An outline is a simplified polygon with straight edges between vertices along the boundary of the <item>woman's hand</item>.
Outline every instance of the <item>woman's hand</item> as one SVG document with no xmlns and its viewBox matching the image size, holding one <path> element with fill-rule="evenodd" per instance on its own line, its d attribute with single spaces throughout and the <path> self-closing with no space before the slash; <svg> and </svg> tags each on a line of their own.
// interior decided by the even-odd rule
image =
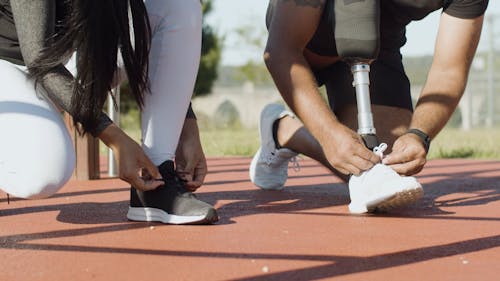
<svg viewBox="0 0 500 281">
<path fill-rule="evenodd" d="M 191 191 L 195 191 L 203 184 L 207 171 L 207 165 L 205 156 L 201 145 L 197 123 L 196 119 L 188 118 L 185 121 L 176 152 L 175 163 L 176 161 L 176 170 L 179 176 L 186 181 L 186 187 Z"/>
<path fill-rule="evenodd" d="M 99 137 L 106 145 L 112 149 L 119 167 L 119 178 L 128 182 L 135 188 L 139 190 L 146 191 L 155 189 L 163 184 L 163 182 L 156 180 L 162 178 L 157 168 L 145 154 L 143 150 L 136 142 L 123 132 L 120 128 L 113 124 L 105 129 L 99 136 Z M 143 178 L 140 174 L 144 168 L 149 176 L 147 178 Z"/>
</svg>

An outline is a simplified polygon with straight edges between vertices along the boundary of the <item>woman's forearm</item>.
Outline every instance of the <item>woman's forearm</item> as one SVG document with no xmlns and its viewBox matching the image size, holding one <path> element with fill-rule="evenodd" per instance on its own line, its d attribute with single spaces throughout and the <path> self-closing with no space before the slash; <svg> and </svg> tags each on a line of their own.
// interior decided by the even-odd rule
<svg viewBox="0 0 500 281">
<path fill-rule="evenodd" d="M 55 18 L 56 8 L 54 0 L 41 0 L 37 1 L 27 0 L 17 0 L 11 2 L 12 13 L 16 24 L 16 29 L 23 58 L 25 65 L 29 68 L 36 60 L 46 46 L 47 43 L 54 34 L 55 30 Z M 49 98 L 63 110 L 72 115 L 71 106 L 74 81 L 73 76 L 63 64 L 55 67 L 40 81 Z M 109 126 L 112 122 L 106 114 L 102 113 L 99 117 L 99 125 L 90 133 L 95 136 L 99 135 L 105 128 Z"/>
</svg>

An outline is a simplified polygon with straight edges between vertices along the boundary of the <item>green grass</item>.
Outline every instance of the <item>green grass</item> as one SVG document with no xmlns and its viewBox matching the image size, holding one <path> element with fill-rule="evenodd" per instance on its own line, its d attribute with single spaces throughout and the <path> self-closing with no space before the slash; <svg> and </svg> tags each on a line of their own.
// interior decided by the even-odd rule
<svg viewBox="0 0 500 281">
<path fill-rule="evenodd" d="M 202 145 L 206 155 L 209 156 L 251 156 L 259 149 L 259 135 L 257 129 L 228 129 L 220 130 L 213 129 L 209 130 L 200 130 L 200 137 L 202 141 Z"/>
<path fill-rule="evenodd" d="M 452 129 L 446 128 L 435 138 L 431 144 L 431 148 L 429 152 L 429 159 L 442 158 L 463 158 L 486 159 L 500 159 L 500 128 L 488 130 L 489 129 L 476 129 L 469 131 L 464 131 L 457 129 Z"/>
<path fill-rule="evenodd" d="M 446 128 L 432 141 L 428 159 L 447 158 L 461 158 L 484 159 L 500 159 L 500 130 L 495 130 L 477 129 L 469 131 L 465 131 Z M 202 143 L 207 156 L 252 156 L 257 150 L 259 146 L 259 137 L 257 129 L 232 129 L 218 130 L 213 129 L 209 130 L 202 130 L 201 135 Z"/>
<path fill-rule="evenodd" d="M 207 156 L 251 156 L 259 149 L 259 137 L 257 129 L 244 129 L 240 128 L 228 129 L 218 129 L 213 126 L 202 115 L 199 119 L 200 132 L 200 136 L 203 148 Z M 139 143 L 141 136 L 139 120 L 140 120 L 139 112 L 136 110 L 130 110 L 128 114 L 122 114 L 120 117 L 120 126 L 129 136 Z M 106 153 L 106 146 L 103 144 L 100 145 L 101 153 Z"/>
<path fill-rule="evenodd" d="M 128 114 L 122 114 L 120 117 L 120 127 L 132 138 L 139 143 L 140 143 L 141 136 L 140 123 L 140 112 L 137 110 L 130 110 Z"/>
<path fill-rule="evenodd" d="M 447 158 L 462 158 L 485 159 L 500 159 L 500 128 L 492 129 L 476 129 L 469 131 L 464 131 L 457 129 L 446 128 L 432 141 L 428 159 Z M 259 149 L 259 135 L 257 129 L 233 128 L 235 129 L 218 129 L 213 126 L 208 126 L 203 118 L 199 118 L 200 127 L 202 128 L 200 132 L 201 140 L 206 156 L 251 156 Z M 140 143 L 139 115 L 137 111 L 132 111 L 131 113 L 121 117 L 121 125 L 125 132 Z M 101 149 L 104 149 L 104 145 L 101 145 Z"/>
</svg>

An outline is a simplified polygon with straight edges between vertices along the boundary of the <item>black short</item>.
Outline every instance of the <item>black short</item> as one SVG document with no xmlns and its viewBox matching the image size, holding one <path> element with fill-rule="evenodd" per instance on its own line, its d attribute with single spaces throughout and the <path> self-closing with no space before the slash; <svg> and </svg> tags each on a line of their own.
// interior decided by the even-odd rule
<svg viewBox="0 0 500 281">
<path fill-rule="evenodd" d="M 370 94 L 372 104 L 391 106 L 407 109 L 413 111 L 409 80 L 404 70 L 400 53 L 390 53 L 388 54 L 381 54 L 377 60 L 371 64 L 370 77 Z M 356 98 L 355 89 L 352 85 L 353 77 L 349 67 L 345 62 L 339 62 L 331 66 L 315 73 L 319 85 L 325 85 L 327 90 L 328 98 L 330 105 L 335 113 L 344 106 L 350 104 L 356 104 Z"/>
</svg>

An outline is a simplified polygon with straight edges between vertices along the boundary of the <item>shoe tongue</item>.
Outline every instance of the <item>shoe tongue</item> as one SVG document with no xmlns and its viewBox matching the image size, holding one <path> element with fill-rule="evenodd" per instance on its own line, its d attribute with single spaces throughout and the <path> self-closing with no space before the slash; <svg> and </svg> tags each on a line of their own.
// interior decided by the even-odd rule
<svg viewBox="0 0 500 281">
<path fill-rule="evenodd" d="M 278 156 L 285 158 L 289 158 L 294 157 L 298 155 L 297 153 L 287 148 L 282 148 L 276 151 L 276 152 Z"/>
<path fill-rule="evenodd" d="M 162 176 L 163 179 L 170 179 L 174 177 L 175 177 L 175 172 L 174 163 L 172 160 L 168 160 L 159 165 L 158 167 L 159 171 Z"/>
</svg>

